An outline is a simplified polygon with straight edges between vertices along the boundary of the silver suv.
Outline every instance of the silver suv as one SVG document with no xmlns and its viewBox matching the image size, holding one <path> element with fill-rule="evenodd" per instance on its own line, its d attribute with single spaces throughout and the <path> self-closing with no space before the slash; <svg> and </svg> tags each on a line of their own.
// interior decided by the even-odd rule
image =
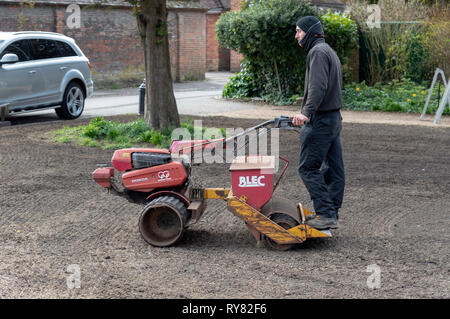
<svg viewBox="0 0 450 319">
<path fill-rule="evenodd" d="M 93 82 L 91 78 L 90 63 L 73 39 L 61 34 L 46 32 L 0 32 L 0 105 L 8 105 L 9 114 L 16 114 L 53 108 L 58 116 L 63 119 L 76 119 L 83 113 L 85 99 L 93 94 Z"/>
</svg>

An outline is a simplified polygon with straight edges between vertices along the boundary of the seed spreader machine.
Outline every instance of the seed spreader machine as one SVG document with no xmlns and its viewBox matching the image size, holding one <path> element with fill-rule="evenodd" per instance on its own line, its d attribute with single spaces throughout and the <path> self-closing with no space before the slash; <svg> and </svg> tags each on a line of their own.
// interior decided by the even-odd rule
<svg viewBox="0 0 450 319">
<path fill-rule="evenodd" d="M 93 180 L 116 195 L 122 196 L 132 202 L 144 205 L 139 220 L 139 230 L 144 240 L 152 246 L 164 247 L 172 245 L 179 241 L 187 227 L 199 221 L 205 211 L 207 200 L 218 199 L 226 201 L 228 210 L 244 221 L 247 228 L 258 242 L 263 240 L 271 247 L 278 250 L 287 250 L 309 238 L 322 237 L 330 237 L 331 233 L 326 230 L 317 230 L 305 224 L 308 215 L 315 214 L 298 203 L 294 203 L 285 198 L 273 196 L 276 189 L 284 175 L 289 164 L 288 160 L 281 156 L 278 158 L 285 163 L 279 177 L 275 176 L 275 156 L 252 155 L 235 157 L 229 169 L 231 176 L 231 188 L 205 188 L 193 186 L 191 175 L 192 161 L 194 151 L 209 149 L 232 144 L 236 147 L 236 141 L 238 137 L 251 131 L 270 126 L 281 129 L 295 130 L 290 118 L 283 116 L 259 124 L 229 138 L 209 140 L 186 140 L 174 141 L 169 149 L 143 148 L 132 148 L 116 150 L 112 158 L 112 167 L 99 167 L 93 173 Z M 121 182 L 114 180 L 115 170 L 121 173 Z"/>
</svg>

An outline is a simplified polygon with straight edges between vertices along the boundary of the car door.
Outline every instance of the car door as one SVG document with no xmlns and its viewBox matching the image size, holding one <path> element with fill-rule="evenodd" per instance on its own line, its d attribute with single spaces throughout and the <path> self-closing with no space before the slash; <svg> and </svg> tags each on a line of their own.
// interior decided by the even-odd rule
<svg viewBox="0 0 450 319">
<path fill-rule="evenodd" d="M 38 69 L 42 72 L 45 88 L 44 97 L 47 103 L 54 103 L 58 98 L 59 94 L 59 86 L 62 72 L 59 69 L 59 64 L 61 63 L 58 49 L 55 41 L 50 39 L 38 38 L 34 39 L 30 39 L 30 44 L 32 56 Z"/>
<path fill-rule="evenodd" d="M 57 68 L 57 73 L 58 75 L 56 80 L 60 89 L 59 94 L 60 92 L 59 98 L 61 99 L 63 93 L 65 88 L 62 88 L 61 85 L 63 83 L 66 73 L 74 69 L 74 68 L 78 70 L 79 58 L 77 54 L 71 46 L 67 42 L 59 41 L 55 40 L 56 45 L 59 55 L 58 63 Z"/>
<path fill-rule="evenodd" d="M 32 49 L 32 55 L 35 60 L 38 61 L 40 70 L 44 75 L 44 79 L 46 87 L 46 94 L 47 98 L 50 103 L 61 102 L 61 84 L 64 76 L 70 68 L 71 62 L 70 56 L 76 56 L 76 53 L 68 45 L 63 42 L 51 39 L 30 39 L 30 45 Z"/>
<path fill-rule="evenodd" d="M 35 97 L 42 96 L 42 92 L 45 87 L 43 80 L 42 73 L 37 69 L 32 60 L 28 39 L 24 39 L 15 41 L 7 46 L 0 54 L 0 58 L 9 53 L 16 54 L 20 60 L 17 63 L 7 64 L 0 66 L 0 103 L 10 103 L 10 110 L 34 106 L 39 103 L 39 99 Z"/>
</svg>

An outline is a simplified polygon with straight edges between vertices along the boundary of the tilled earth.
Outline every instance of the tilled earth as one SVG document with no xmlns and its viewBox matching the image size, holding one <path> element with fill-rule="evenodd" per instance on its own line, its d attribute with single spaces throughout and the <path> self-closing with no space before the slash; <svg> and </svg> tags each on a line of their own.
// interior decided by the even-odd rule
<svg viewBox="0 0 450 319">
<path fill-rule="evenodd" d="M 0 148 L 0 297 L 7 298 L 449 298 L 450 216 L 450 132 L 448 128 L 345 123 L 342 135 L 347 181 L 343 207 L 340 213 L 340 228 L 328 239 L 309 240 L 293 250 L 282 253 L 257 244 L 241 220 L 231 214 L 221 200 L 210 200 L 205 214 L 200 222 L 190 227 L 180 243 L 171 248 L 154 248 L 145 243 L 138 231 L 138 218 L 142 207 L 109 194 L 91 179 L 96 163 L 109 163 L 113 152 L 67 144 L 55 144 L 45 139 L 45 133 L 63 126 L 85 124 L 89 120 L 77 120 L 70 122 L 60 121 L 13 126 L 1 129 Z M 312 203 L 296 171 L 298 152 L 298 136 L 291 131 L 280 134 L 280 153 L 292 162 L 276 193 L 312 208 Z M 209 164 L 193 168 L 196 182 L 209 187 L 230 187 L 228 164 Z M 248 128 L 261 120 L 218 118 L 202 118 L 204 126 Z M 72 286 L 75 269 L 80 270 L 80 289 Z M 126 121 L 135 117 L 123 116 L 115 119 Z M 380 281 L 373 280 L 378 273 Z"/>
</svg>

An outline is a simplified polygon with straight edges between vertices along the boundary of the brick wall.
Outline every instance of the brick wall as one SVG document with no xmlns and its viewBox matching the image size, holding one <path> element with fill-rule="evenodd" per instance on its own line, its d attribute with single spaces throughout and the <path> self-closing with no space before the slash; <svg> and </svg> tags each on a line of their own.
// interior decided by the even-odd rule
<svg viewBox="0 0 450 319">
<path fill-rule="evenodd" d="M 114 83 L 116 79 L 123 82 L 141 80 L 144 78 L 144 68 L 143 51 L 137 30 L 136 21 L 129 8 L 114 8 L 94 9 L 83 8 L 81 11 L 81 29 L 69 29 L 65 22 L 70 14 L 63 11 L 58 11 L 56 32 L 62 33 L 75 39 L 80 47 L 91 62 L 93 73 L 98 82 L 102 81 L 106 83 Z"/>
<path fill-rule="evenodd" d="M 97 8 L 81 7 L 80 16 L 80 28 L 69 28 L 66 21 L 72 13 L 66 11 L 67 5 L 59 5 L 37 4 L 31 8 L 27 6 L 0 4 L 0 31 L 47 31 L 61 33 L 73 38 L 91 62 L 93 78 L 97 87 L 110 86 L 118 82 L 122 85 L 128 84 L 134 85 L 144 78 L 143 55 L 135 19 L 132 15 L 131 8 L 123 7 L 113 7 Z"/>
<path fill-rule="evenodd" d="M 179 11 L 177 20 L 178 22 L 177 30 L 178 34 L 177 71 L 177 79 L 182 81 L 204 79 L 204 75 L 206 66 L 206 49 L 205 45 L 206 31 L 206 17 L 204 11 Z"/>
<path fill-rule="evenodd" d="M 9 5 L 0 5 L 0 31 L 10 31 L 23 30 L 25 28 L 37 26 L 44 31 L 54 31 L 54 12 L 50 8 L 37 6 L 34 8 L 22 7 L 18 4 L 13 4 Z"/>
<path fill-rule="evenodd" d="M 130 6 L 109 6 L 103 7 L 81 6 L 81 23 L 80 28 L 70 29 L 66 23 L 71 13 L 66 12 L 67 5 L 37 3 L 33 8 L 5 1 L 0 1 L 0 31 L 47 31 L 61 33 L 73 38 L 92 63 L 92 72 L 96 87 L 109 87 L 113 85 L 138 85 L 144 77 L 144 61 L 140 38 L 138 34 L 136 21 Z M 205 38 L 205 9 L 197 8 L 184 8 L 179 6 L 175 8 L 169 8 L 168 20 L 170 53 L 173 79 L 177 81 L 191 79 L 203 79 L 206 65 Z"/>
</svg>

